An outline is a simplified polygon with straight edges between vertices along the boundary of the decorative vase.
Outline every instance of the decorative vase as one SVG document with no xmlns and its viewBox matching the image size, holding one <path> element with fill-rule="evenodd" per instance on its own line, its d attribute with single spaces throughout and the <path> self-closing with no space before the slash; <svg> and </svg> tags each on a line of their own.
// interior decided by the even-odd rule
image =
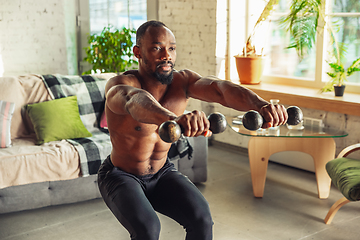
<svg viewBox="0 0 360 240">
<path fill-rule="evenodd" d="M 265 57 L 248 57 L 242 56 L 236 55 L 238 56 L 234 56 L 236 61 L 236 65 L 241 85 L 242 84 L 259 84 L 261 81 L 261 77 L 263 72 L 265 60 Z"/>
<path fill-rule="evenodd" d="M 346 85 L 334 85 L 334 88 L 335 96 L 343 96 L 345 88 Z"/>
</svg>

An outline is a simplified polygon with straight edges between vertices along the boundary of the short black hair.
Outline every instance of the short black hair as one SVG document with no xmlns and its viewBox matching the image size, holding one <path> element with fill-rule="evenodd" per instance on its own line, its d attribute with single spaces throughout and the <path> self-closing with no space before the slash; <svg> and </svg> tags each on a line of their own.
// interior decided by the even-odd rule
<svg viewBox="0 0 360 240">
<path fill-rule="evenodd" d="M 136 45 L 140 45 L 141 40 L 143 37 L 146 31 L 150 26 L 155 27 L 165 27 L 167 26 L 163 23 L 159 21 L 153 20 L 143 23 L 137 30 L 136 35 Z"/>
</svg>

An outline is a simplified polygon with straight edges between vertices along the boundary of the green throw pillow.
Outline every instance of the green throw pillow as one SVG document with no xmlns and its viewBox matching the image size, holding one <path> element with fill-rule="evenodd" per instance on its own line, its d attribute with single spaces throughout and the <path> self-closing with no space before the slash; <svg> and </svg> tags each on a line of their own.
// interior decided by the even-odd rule
<svg viewBox="0 0 360 240">
<path fill-rule="evenodd" d="M 85 127 L 80 118 L 76 95 L 70 97 L 62 98 L 39 103 L 29 104 L 25 107 L 34 127 L 37 138 L 37 144 L 40 145 L 47 142 L 65 139 L 81 138 L 86 137 L 91 137 L 92 135 Z"/>
</svg>

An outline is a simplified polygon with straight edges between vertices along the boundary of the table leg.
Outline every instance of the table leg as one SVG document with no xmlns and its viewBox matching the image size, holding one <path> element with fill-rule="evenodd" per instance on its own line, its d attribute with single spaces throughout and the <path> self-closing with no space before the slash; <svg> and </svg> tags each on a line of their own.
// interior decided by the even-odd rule
<svg viewBox="0 0 360 240">
<path fill-rule="evenodd" d="M 261 137 L 253 137 L 249 140 L 248 147 L 249 161 L 252 181 L 253 193 L 255 197 L 263 197 L 264 190 L 267 170 L 269 157 L 270 157 L 269 150 L 266 144 L 264 144 L 264 141 L 259 141 Z"/>
<path fill-rule="evenodd" d="M 265 184 L 268 161 L 271 155 L 278 152 L 287 151 L 299 151 L 307 153 L 312 156 L 314 161 L 318 192 L 319 198 L 324 199 L 328 197 L 329 195 L 331 180 L 326 171 L 325 164 L 330 160 L 334 159 L 336 147 L 333 138 L 296 138 L 274 137 L 252 137 L 249 141 L 248 147 L 250 168 L 253 188 L 254 197 L 263 197 L 263 195 Z"/>
</svg>

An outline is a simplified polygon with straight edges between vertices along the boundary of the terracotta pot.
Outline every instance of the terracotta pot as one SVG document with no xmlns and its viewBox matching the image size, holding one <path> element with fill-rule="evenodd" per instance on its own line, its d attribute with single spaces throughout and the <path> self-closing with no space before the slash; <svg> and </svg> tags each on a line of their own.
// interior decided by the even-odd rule
<svg viewBox="0 0 360 240">
<path fill-rule="evenodd" d="M 345 85 L 334 85 L 334 88 L 335 96 L 343 96 L 345 88 Z"/>
<path fill-rule="evenodd" d="M 265 60 L 265 57 L 250 57 L 238 56 L 234 56 L 236 60 L 236 65 L 241 85 L 242 84 L 259 84 L 261 81 L 261 77 L 263 72 Z"/>
</svg>

